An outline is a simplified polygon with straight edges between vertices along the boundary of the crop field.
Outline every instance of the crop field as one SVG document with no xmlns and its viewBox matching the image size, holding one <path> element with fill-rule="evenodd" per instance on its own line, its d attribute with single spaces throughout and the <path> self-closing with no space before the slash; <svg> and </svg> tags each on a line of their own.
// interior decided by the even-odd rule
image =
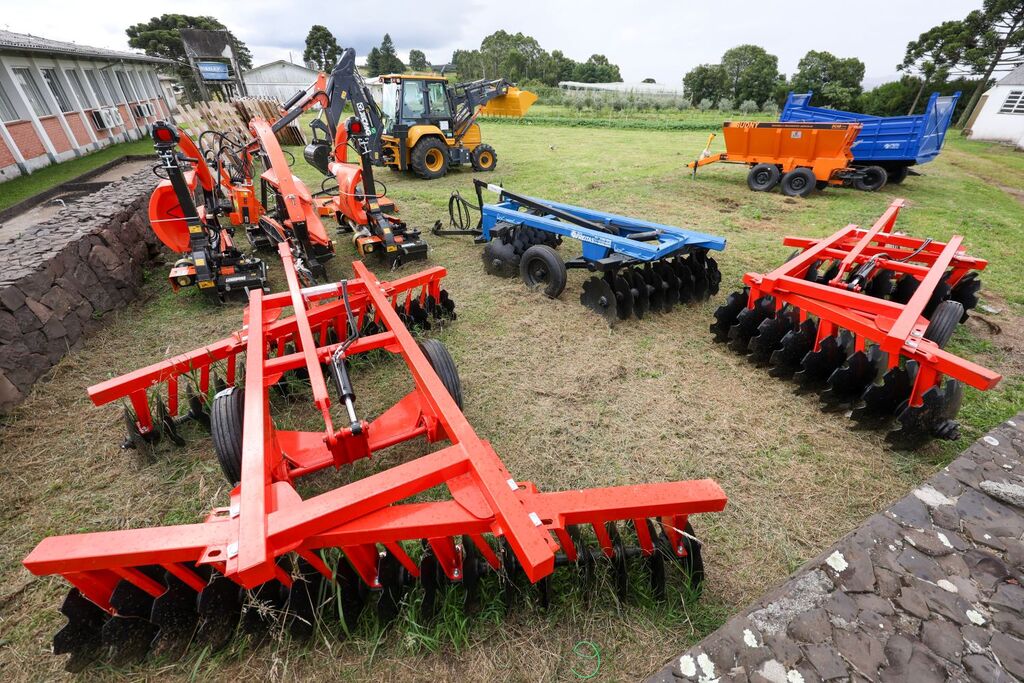
<svg viewBox="0 0 1024 683">
<path fill-rule="evenodd" d="M 869 516 L 948 463 L 971 440 L 1024 407 L 1024 278 L 1020 246 L 1024 231 L 1024 155 L 1000 146 L 965 141 L 952 131 L 942 156 L 903 183 L 872 194 L 833 188 L 801 200 L 747 190 L 744 168 L 715 164 L 692 179 L 684 166 L 705 146 L 707 131 L 543 125 L 578 112 L 540 107 L 521 123 L 483 122 L 485 140 L 498 150 L 498 169 L 485 178 L 518 192 L 718 234 L 729 239 L 726 252 L 715 255 L 723 272 L 722 292 L 709 302 L 608 327 L 577 301 L 587 273 L 571 270 L 565 292 L 554 300 L 483 272 L 479 248 L 468 238 L 430 236 L 435 219 L 447 223 L 447 201 L 453 190 L 472 196 L 471 171 L 457 171 L 430 183 L 383 170 L 378 173 L 408 224 L 422 228 L 432 248 L 428 263 L 447 267 L 446 287 L 457 302 L 458 319 L 438 333 L 459 365 L 467 418 L 518 479 L 548 490 L 713 477 L 730 496 L 726 511 L 692 518 L 703 547 L 708 579 L 699 599 L 676 588 L 662 605 L 640 592 L 619 604 L 606 577 L 585 595 L 567 569 L 556 574 L 554 604 L 543 612 L 525 595 L 511 611 L 490 597 L 469 617 L 451 599 L 435 623 L 416 620 L 417 590 L 396 621 L 385 628 L 366 617 L 347 635 L 327 616 L 311 643 L 293 643 L 276 631 L 261 643 L 241 638 L 219 653 L 193 648 L 180 661 L 154 659 L 126 669 L 94 668 L 89 674 L 104 680 L 578 680 L 633 680 L 649 674 Z M 971 254 L 991 261 L 983 275 L 982 308 L 954 336 L 950 350 L 1004 373 L 995 391 L 966 390 L 960 442 L 935 442 L 914 453 L 889 449 L 882 432 L 854 430 L 845 415 L 822 413 L 816 394 L 803 395 L 710 339 L 712 313 L 748 270 L 767 271 L 787 257 L 783 234 L 825 236 L 848 223 L 871 224 L 896 196 L 909 200 L 897 224 L 901 231 L 942 240 L 962 233 Z M 120 406 L 92 407 L 84 388 L 94 383 L 223 337 L 241 325 L 239 304 L 212 310 L 196 292 L 170 293 L 164 268 L 154 268 L 140 302 L 113 315 L 83 349 L 67 356 L 0 428 L 0 530 L 0 670 L 5 680 L 55 679 L 64 663 L 49 653 L 51 637 L 65 621 L 57 611 L 67 584 L 32 577 L 19 562 L 46 535 L 196 521 L 229 496 L 207 433 L 190 424 L 185 447 L 160 446 L 155 463 L 141 465 L 120 446 L 123 430 Z M 377 357 L 352 368 L 360 409 L 371 415 L 405 393 L 409 380 L 399 362 Z M 339 471 L 319 474 L 300 489 L 305 494 L 337 486 L 426 452 L 413 442 Z M 275 417 L 297 425 L 314 417 L 303 395 L 296 399 L 275 398 Z M 351 273 L 352 246 L 340 235 L 329 272 L 338 279 Z M 315 190 L 321 181 L 295 148 L 296 172 Z M 271 280 L 280 289 L 284 276 L 274 265 Z M 381 280 L 389 277 L 381 264 L 371 262 Z M 422 264 L 410 263 L 397 274 L 416 272 Z M 652 112 L 638 121 L 674 115 Z"/>
</svg>

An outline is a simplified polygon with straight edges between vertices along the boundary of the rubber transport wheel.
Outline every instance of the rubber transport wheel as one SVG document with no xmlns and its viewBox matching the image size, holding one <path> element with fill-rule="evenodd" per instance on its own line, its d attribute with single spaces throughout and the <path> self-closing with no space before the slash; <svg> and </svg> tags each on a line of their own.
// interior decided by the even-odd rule
<svg viewBox="0 0 1024 683">
<path fill-rule="evenodd" d="M 410 166 L 417 175 L 424 179 L 435 179 L 445 176 L 448 170 L 448 150 L 446 144 L 435 137 L 427 137 L 417 142 L 410 155 Z"/>
<path fill-rule="evenodd" d="M 853 184 L 855 188 L 862 191 L 873 192 L 882 188 L 887 183 L 888 175 L 883 167 L 876 166 L 869 166 L 861 169 L 861 175 L 855 179 Z"/>
<path fill-rule="evenodd" d="M 806 197 L 816 188 L 816 179 L 812 170 L 805 167 L 801 167 L 793 170 L 785 174 L 781 180 L 781 190 L 784 195 L 794 197 Z"/>
<path fill-rule="evenodd" d="M 909 167 L 905 166 L 898 166 L 900 167 L 889 169 L 887 172 L 887 183 L 894 184 L 900 184 L 905 180 L 909 173 Z"/>
<path fill-rule="evenodd" d="M 523 254 L 520 261 L 520 275 L 525 284 L 532 289 L 542 288 L 545 295 L 551 298 L 556 298 L 564 290 L 567 280 L 567 273 L 565 265 L 556 251 L 548 245 L 533 245 Z"/>
<path fill-rule="evenodd" d="M 494 148 L 487 144 L 478 144 L 471 153 L 471 163 L 474 170 L 480 172 L 492 171 L 496 167 L 497 157 Z"/>
<path fill-rule="evenodd" d="M 242 445 L 244 402 L 244 388 L 234 386 L 223 390 L 215 395 L 212 405 L 210 418 L 211 432 L 215 452 L 218 462 L 227 481 L 233 486 L 240 482 L 241 476 Z"/>
<path fill-rule="evenodd" d="M 435 339 L 426 339 L 420 342 L 419 346 L 460 410 L 463 406 L 463 399 L 460 379 L 453 359 L 443 343 Z"/>
<path fill-rule="evenodd" d="M 748 186 L 752 191 L 763 192 L 769 191 L 777 185 L 781 177 L 781 173 L 778 167 L 773 164 L 762 163 L 754 165 L 748 174 L 747 180 Z"/>
<path fill-rule="evenodd" d="M 925 338 L 935 342 L 940 348 L 944 348 L 952 336 L 964 313 L 964 307 L 959 301 L 947 300 L 942 302 L 937 306 L 930 319 L 929 324 L 924 334 Z"/>
</svg>

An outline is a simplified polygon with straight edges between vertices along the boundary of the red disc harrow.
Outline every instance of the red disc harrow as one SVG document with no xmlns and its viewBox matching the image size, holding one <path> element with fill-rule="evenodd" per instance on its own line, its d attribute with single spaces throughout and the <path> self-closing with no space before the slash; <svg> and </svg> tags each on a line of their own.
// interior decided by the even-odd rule
<svg viewBox="0 0 1024 683">
<path fill-rule="evenodd" d="M 964 383 L 981 390 L 993 388 L 1001 378 L 998 374 L 944 350 L 958 323 L 964 322 L 977 302 L 981 283 L 977 276 L 988 262 L 967 255 L 960 235 L 945 243 L 892 232 L 904 200 L 897 199 L 868 230 L 850 224 L 824 239 L 785 237 L 784 244 L 798 248 L 786 263 L 767 274 L 746 273 L 744 290 L 732 293 L 716 311 L 711 330 L 717 340 L 759 365 L 769 366 L 772 376 L 794 379 L 804 390 L 820 390 L 824 409 L 851 411 L 852 418 L 865 426 L 884 427 L 896 422 L 886 439 L 897 447 L 914 448 L 933 438 L 958 439 L 960 426 L 954 419 L 961 405 Z"/>
<path fill-rule="evenodd" d="M 485 573 L 496 571 L 508 597 L 520 581 L 534 583 L 542 606 L 550 599 L 550 576 L 557 565 L 572 565 L 589 577 L 599 564 L 610 568 L 617 592 L 626 593 L 631 576 L 627 561 L 645 565 L 655 597 L 664 597 L 669 562 L 682 566 L 693 588 L 704 578 L 700 549 L 687 518 L 693 514 L 723 510 L 727 497 L 713 480 L 700 480 L 548 493 L 513 478 L 491 446 L 476 434 L 460 410 L 461 385 L 450 355 L 437 340 L 416 341 L 404 323 L 416 309 L 428 317 L 451 313 L 450 301 L 439 287 L 445 270 L 438 268 L 383 284 L 360 262 L 353 263 L 353 280 L 301 289 L 287 244 L 279 246 L 290 290 L 278 295 L 252 291 L 243 328 L 229 338 L 93 387 L 89 394 L 98 405 L 126 396 L 132 402 L 131 428 L 143 445 L 156 433 L 176 433 L 179 384 L 186 375 L 199 374 L 200 395 L 192 396 L 190 412 L 208 416 L 217 458 L 233 487 L 228 505 L 213 509 L 201 523 L 46 537 L 23 562 L 34 575 L 62 575 L 73 587 L 60 609 L 69 621 L 53 640 L 55 653 L 70 653 L 69 670 L 81 669 L 96 657 L 115 665 L 139 660 L 152 651 L 174 657 L 194 643 L 218 648 L 239 632 L 264 632 L 274 624 L 297 638 L 309 637 L 319 624 L 352 623 L 368 603 L 384 621 L 397 615 L 409 589 L 418 584 L 422 590 L 421 617 L 431 618 L 447 585 L 460 585 L 472 597 Z M 412 375 L 414 389 L 373 420 L 360 416 L 345 360 L 375 350 L 400 356 Z M 343 465 L 420 436 L 448 444 L 416 459 L 305 499 L 296 491 L 296 480 L 313 472 Z M 279 429 L 271 415 L 269 392 L 287 372 L 304 374 L 323 427 L 318 432 Z M 214 363 L 226 363 L 226 388 L 218 392 L 207 415 L 205 399 Z M 151 411 L 146 390 L 165 383 L 169 399 Z M 448 498 L 411 501 L 414 496 L 443 485 Z"/>
</svg>

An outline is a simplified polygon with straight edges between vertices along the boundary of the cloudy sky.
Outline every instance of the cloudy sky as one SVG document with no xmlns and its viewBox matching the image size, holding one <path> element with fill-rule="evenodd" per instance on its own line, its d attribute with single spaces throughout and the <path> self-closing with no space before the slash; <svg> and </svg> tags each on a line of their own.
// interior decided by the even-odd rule
<svg viewBox="0 0 1024 683">
<path fill-rule="evenodd" d="M 590 0 L 519 0 L 499 2 L 476 0 L 367 0 L 359 3 L 352 0 L 247 0 L 242 3 L 225 0 L 132 1 L 0 0 L 0 28 L 101 47 L 126 49 L 125 27 L 166 12 L 216 16 L 250 46 L 257 64 L 292 56 L 300 62 L 306 33 L 313 22 L 328 26 L 343 46 L 352 46 L 363 56 L 388 30 L 403 58 L 410 49 L 422 49 L 430 62 L 447 63 L 454 49 L 478 47 L 481 39 L 497 29 L 532 35 L 548 51 L 559 49 L 581 62 L 594 53 L 602 53 L 619 66 L 626 81 L 652 77 L 663 83 L 677 83 L 693 65 L 718 61 L 724 50 L 741 43 L 756 43 L 779 57 L 781 71 L 790 75 L 807 49 L 827 50 L 840 56 L 858 56 L 866 65 L 866 85 L 873 85 L 895 75 L 907 42 L 941 21 L 959 18 L 981 5 L 981 0 L 863 0 L 843 6 L 833 2 L 803 3 L 736 0 L 727 3 L 702 0 Z"/>
</svg>

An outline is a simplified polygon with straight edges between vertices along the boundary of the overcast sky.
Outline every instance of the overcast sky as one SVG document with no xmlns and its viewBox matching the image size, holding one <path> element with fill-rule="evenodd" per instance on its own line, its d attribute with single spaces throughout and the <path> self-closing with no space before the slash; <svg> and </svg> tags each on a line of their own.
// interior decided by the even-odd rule
<svg viewBox="0 0 1024 683">
<path fill-rule="evenodd" d="M 759 44 L 778 57 L 781 72 L 792 75 L 801 56 L 808 50 L 827 50 L 839 56 L 856 56 L 866 64 L 866 85 L 874 85 L 895 75 L 907 42 L 941 21 L 959 18 L 981 5 L 981 0 L 859 0 L 854 3 L 817 2 L 803 3 L 744 0 L 709 2 L 705 0 L 641 1 L 518 0 L 498 2 L 474 0 L 366 0 L 358 3 L 351 0 L 249 0 L 107 1 L 0 0 L 0 28 L 100 47 L 127 49 L 126 26 L 169 12 L 216 16 L 251 47 L 256 65 L 291 55 L 299 63 L 306 33 L 314 22 L 328 26 L 343 46 L 354 46 L 361 58 L 389 31 L 403 59 L 410 49 L 422 49 L 432 63 L 446 63 L 455 48 L 477 48 L 482 38 L 498 29 L 532 35 L 547 51 L 558 49 L 581 62 L 594 53 L 602 53 L 619 66 L 626 82 L 652 77 L 660 83 L 679 83 L 687 70 L 700 63 L 717 62 L 724 50 L 742 43 Z"/>
</svg>

